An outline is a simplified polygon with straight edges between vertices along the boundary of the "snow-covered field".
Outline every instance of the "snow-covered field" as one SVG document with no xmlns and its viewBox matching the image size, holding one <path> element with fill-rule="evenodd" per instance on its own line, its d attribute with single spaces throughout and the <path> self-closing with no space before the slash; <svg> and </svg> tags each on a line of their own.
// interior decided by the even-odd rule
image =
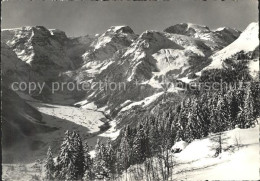
<svg viewBox="0 0 260 181">
<path fill-rule="evenodd" d="M 33 102 L 34 103 L 30 103 L 35 107 L 42 113 L 55 117 L 65 120 L 67 121 L 65 122 L 64 120 L 63 124 L 57 124 L 57 122 L 51 121 L 53 122 L 48 122 L 48 125 L 57 127 L 62 128 L 65 126 L 65 128 L 69 128 L 71 127 L 66 127 L 66 122 L 69 122 L 74 123 L 79 126 L 83 126 L 83 127 L 87 128 L 89 133 L 93 133 L 99 131 L 99 125 L 100 127 L 103 123 L 100 119 L 105 119 L 104 115 L 100 112 L 95 111 L 87 109 L 77 108 L 78 107 L 65 106 L 48 104 Z M 49 120 L 45 120 L 43 121 L 47 121 Z"/>
</svg>

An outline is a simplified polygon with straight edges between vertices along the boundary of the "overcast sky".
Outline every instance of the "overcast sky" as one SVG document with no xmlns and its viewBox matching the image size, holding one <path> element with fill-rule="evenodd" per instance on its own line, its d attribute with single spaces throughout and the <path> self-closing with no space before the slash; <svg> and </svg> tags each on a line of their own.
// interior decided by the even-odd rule
<svg viewBox="0 0 260 181">
<path fill-rule="evenodd" d="M 25 26 L 42 25 L 48 28 L 57 28 L 65 31 L 68 36 L 76 36 L 90 34 L 102 33 L 111 26 L 118 25 L 129 25 L 136 33 L 140 33 L 146 30 L 162 30 L 172 25 L 183 22 L 188 22 L 206 25 L 212 29 L 225 26 L 236 28 L 240 30 L 244 30 L 248 24 L 254 21 L 258 21 L 258 0 L 238 0 L 237 2 L 230 0 L 223 1 L 219 0 L 210 0 L 206 1 L 198 0 L 180 0 L 160 1 L 154 2 L 150 1 L 142 2 L 113 1 L 105 2 L 86 1 L 80 2 L 53 2 L 47 1 L 30 2 L 30 1 L 18 2 L 12 1 L 2 2 L 2 28 L 11 28 Z"/>
</svg>

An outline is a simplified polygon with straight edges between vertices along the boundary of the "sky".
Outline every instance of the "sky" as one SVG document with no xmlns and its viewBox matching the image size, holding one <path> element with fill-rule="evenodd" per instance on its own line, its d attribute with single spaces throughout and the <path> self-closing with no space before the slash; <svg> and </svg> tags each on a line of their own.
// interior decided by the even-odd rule
<svg viewBox="0 0 260 181">
<path fill-rule="evenodd" d="M 25 1 L 8 1 L 2 2 L 2 8 L 1 15 L 2 19 L 1 26 L 2 29 L 19 27 L 24 26 L 30 26 L 41 25 L 51 29 L 59 29 L 65 31 L 68 36 L 77 36 L 89 34 L 97 34 L 105 32 L 109 27 L 119 25 L 129 25 L 138 35 L 146 30 L 157 30 L 161 31 L 166 28 L 177 23 L 188 22 L 196 24 L 206 25 L 211 29 L 225 26 L 238 29 L 243 30 L 252 22 L 258 22 L 258 0 L 228 0 L 224 1 L 218 0 L 209 0 L 205 1 L 199 0 L 180 0 L 158 1 L 149 1 L 137 2 L 122 0 L 124 1 L 114 1 L 104 2 L 88 1 L 58 2 L 53 2 L 49 0 L 36 0 L 32 1 L 24 0 Z"/>
</svg>

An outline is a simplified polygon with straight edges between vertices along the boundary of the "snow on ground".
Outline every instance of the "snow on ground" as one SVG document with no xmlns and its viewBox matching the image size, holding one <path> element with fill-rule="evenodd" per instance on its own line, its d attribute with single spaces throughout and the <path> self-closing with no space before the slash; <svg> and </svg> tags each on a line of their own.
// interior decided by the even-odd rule
<svg viewBox="0 0 260 181">
<path fill-rule="evenodd" d="M 177 70 L 181 69 L 182 70 L 189 67 L 188 59 L 185 54 L 187 54 L 187 52 L 182 50 L 174 49 L 161 49 L 161 50 L 152 55 L 153 56 L 156 61 L 157 59 L 156 65 L 159 70 L 159 72 L 153 72 L 154 75 L 164 75 L 171 70 Z"/>
<path fill-rule="evenodd" d="M 204 69 L 221 68 L 222 68 L 222 60 L 224 60 L 241 51 L 248 52 L 254 51 L 259 45 L 259 41 L 258 37 L 259 31 L 258 26 L 260 25 L 257 23 L 251 23 L 241 34 L 238 39 L 226 47 L 219 51 L 213 55 L 212 56 L 212 63 L 207 67 Z"/>
<path fill-rule="evenodd" d="M 151 79 L 143 83 L 144 84 L 148 84 L 154 88 L 161 89 L 159 88 L 163 88 L 162 87 L 159 81 L 157 80 L 155 80 L 155 76 L 154 75 Z"/>
<path fill-rule="evenodd" d="M 258 75 L 259 77 L 259 59 L 254 59 L 256 60 L 249 61 L 248 67 L 249 69 L 250 74 L 253 78 L 257 80 L 258 79 L 259 79 Z"/>
<path fill-rule="evenodd" d="M 134 102 L 130 104 L 122 109 L 121 110 L 120 112 L 122 112 L 130 109 L 134 106 L 138 105 L 142 105 L 142 107 L 146 106 L 152 103 L 153 102 L 163 94 L 163 92 L 158 92 L 160 93 L 157 93 L 149 97 L 147 97 L 143 100 L 136 102 Z"/>
<path fill-rule="evenodd" d="M 115 140 L 119 135 L 120 131 L 120 129 L 116 129 L 117 122 L 115 121 L 117 120 L 114 120 L 110 122 L 110 126 L 111 126 L 108 130 L 98 136 L 102 137 L 111 138 L 111 140 Z"/>
<path fill-rule="evenodd" d="M 100 120 L 104 118 L 104 116 L 102 113 L 91 110 L 78 108 L 69 106 L 54 105 L 50 104 L 46 104 L 34 102 L 35 103 L 32 103 L 40 112 L 48 115 L 57 117 L 84 127 L 88 128 L 90 133 L 98 132 L 99 130 L 99 126 L 103 125 L 103 122 Z M 52 123 L 48 124 L 48 125 L 52 126 Z M 64 124 L 66 124 L 65 122 L 64 120 Z M 55 126 L 57 126 L 56 123 Z"/>
<path fill-rule="evenodd" d="M 180 80 L 185 83 L 189 83 L 194 80 L 197 80 L 195 79 L 189 79 L 188 77 L 184 77 L 177 80 Z"/>
<path fill-rule="evenodd" d="M 87 109 L 99 112 L 104 112 L 104 114 L 109 114 L 110 112 L 110 110 L 106 108 L 108 107 L 106 106 L 98 108 L 95 104 L 94 102 L 89 102 L 86 98 L 86 100 L 81 101 L 74 104 L 75 105 L 80 105 L 82 109 Z"/>
<path fill-rule="evenodd" d="M 176 142 L 172 147 L 171 150 L 174 151 L 178 149 L 179 150 L 183 150 L 187 147 L 188 143 L 184 141 L 180 141 Z"/>
<path fill-rule="evenodd" d="M 237 128 L 229 131 L 223 132 L 222 136 L 223 138 L 223 149 L 227 149 L 218 156 L 216 157 L 213 156 L 215 152 L 213 147 L 216 143 L 211 139 L 217 135 L 212 135 L 206 138 L 198 140 L 195 140 L 185 147 L 183 151 L 179 153 L 170 153 L 170 163 L 172 166 L 170 172 L 171 173 L 170 180 L 259 180 L 259 125 L 254 128 L 246 129 L 241 129 Z M 28 164 L 4 164 L 2 169 L 3 173 L 3 180 L 19 180 L 24 181 L 42 179 L 43 177 L 43 165 L 41 161 Z M 118 180 L 129 180 L 133 181 L 136 180 L 145 180 L 144 174 L 142 179 L 140 179 L 140 175 L 144 173 L 143 165 L 136 165 L 130 167 L 127 174 L 124 173 Z M 155 169 L 153 173 L 161 173 L 159 163 L 158 165 L 158 160 L 154 159 Z M 111 129 L 107 131 L 106 135 L 115 131 L 113 125 L 117 122 L 112 120 Z M 95 157 L 95 152 L 93 149 L 90 153 L 91 157 Z M 156 180 L 161 180 L 160 177 Z"/>
<path fill-rule="evenodd" d="M 228 131 L 222 133 L 223 149 L 222 153 L 218 155 L 215 155 L 217 142 L 213 137 L 218 137 L 216 134 L 203 139 L 195 140 L 186 146 L 182 152 L 178 153 L 170 153 L 169 161 L 172 166 L 170 172 L 170 180 L 259 180 L 259 128 L 258 124 L 255 128 L 245 129 L 240 129 L 238 128 Z M 131 166 L 128 170 L 128 174 L 123 174 L 122 178 L 125 179 L 127 178 L 133 180 L 144 180 L 146 178 L 140 179 L 140 173 L 144 173 L 144 165 L 139 165 Z M 161 174 L 160 166 L 157 158 L 153 158 L 153 164 L 157 174 Z M 138 174 L 139 171 L 139 177 L 135 178 Z"/>
<path fill-rule="evenodd" d="M 227 137 L 226 141 L 223 140 L 223 147 L 226 148 L 231 145 L 230 150 L 224 152 L 215 158 L 211 156 L 214 154 L 214 149 L 212 149 L 213 142 L 208 138 L 201 140 L 196 140 L 186 147 L 182 153 L 175 154 L 178 163 L 182 163 L 184 165 L 178 167 L 176 171 L 179 173 L 174 176 L 179 179 L 187 178 L 191 178 L 197 180 L 203 180 L 207 179 L 216 180 L 259 180 L 259 126 L 249 129 L 241 129 L 237 128 L 233 130 L 225 132 L 223 135 L 223 138 Z M 183 171 L 183 169 L 191 170 L 193 171 Z"/>
<path fill-rule="evenodd" d="M 32 164 L 2 164 L 2 180 L 5 181 L 25 181 L 29 181 L 44 180 L 42 179 L 44 176 L 44 169 L 42 165 L 40 164 L 34 163 L 30 163 Z"/>
<path fill-rule="evenodd" d="M 97 110 L 97 106 L 93 103 L 95 102 L 88 102 L 90 103 L 86 103 L 85 105 L 82 105 L 83 110 L 84 109 L 88 109 Z"/>
<path fill-rule="evenodd" d="M 84 105 L 88 103 L 88 100 L 86 99 L 87 100 L 83 100 L 74 104 L 75 105 L 80 105 L 80 106 Z"/>
</svg>

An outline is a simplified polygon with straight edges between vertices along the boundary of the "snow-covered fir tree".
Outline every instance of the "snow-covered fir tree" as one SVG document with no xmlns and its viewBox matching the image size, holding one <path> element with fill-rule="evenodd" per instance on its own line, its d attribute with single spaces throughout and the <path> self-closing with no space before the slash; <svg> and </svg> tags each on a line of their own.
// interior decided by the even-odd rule
<svg viewBox="0 0 260 181">
<path fill-rule="evenodd" d="M 137 133 L 134 139 L 133 144 L 133 159 L 135 163 L 141 163 L 143 162 L 145 158 L 147 153 L 146 146 L 147 143 L 146 143 L 144 130 L 142 125 L 140 125 L 137 131 Z"/>
<path fill-rule="evenodd" d="M 73 144 L 75 148 L 75 162 L 76 172 L 75 174 L 77 179 L 81 179 L 82 178 L 84 174 L 85 164 L 84 150 L 81 138 L 79 134 L 74 131 L 73 130 L 72 136 L 73 140 Z"/>
<path fill-rule="evenodd" d="M 47 180 L 53 180 L 54 178 L 55 168 L 52 152 L 51 147 L 49 147 L 47 152 L 47 156 L 46 161 L 44 166 L 45 168 L 45 176 Z"/>
<path fill-rule="evenodd" d="M 77 179 L 77 174 L 76 176 L 77 171 L 76 162 L 77 156 L 76 149 L 74 145 L 74 141 L 71 132 L 67 131 L 66 131 L 64 140 L 63 141 L 61 145 L 61 148 L 60 153 L 58 157 L 58 168 L 59 166 L 58 175 L 58 179 L 70 180 L 74 180 Z"/>
</svg>

